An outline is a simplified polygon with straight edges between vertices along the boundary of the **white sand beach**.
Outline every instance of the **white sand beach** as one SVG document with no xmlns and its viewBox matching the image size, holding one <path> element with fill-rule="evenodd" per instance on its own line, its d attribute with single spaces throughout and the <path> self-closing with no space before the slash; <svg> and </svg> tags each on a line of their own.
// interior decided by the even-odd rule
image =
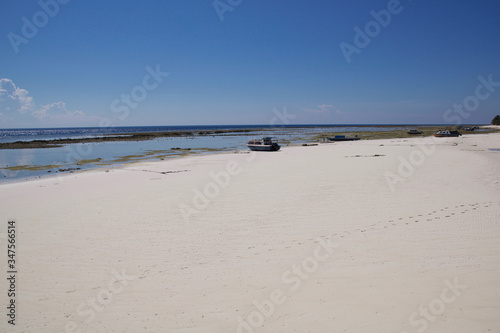
<svg viewBox="0 0 500 333">
<path fill-rule="evenodd" d="M 500 332 L 500 150 L 500 134 L 477 134 L 454 138 L 394 139 L 331 143 L 305 147 L 284 147 L 277 153 L 224 153 L 133 164 L 120 168 L 69 174 L 57 177 L 0 185 L 0 248 L 3 276 L 7 276 L 7 221 L 16 220 L 16 326 L 7 323 L 8 279 L 0 278 L 1 332 L 385 332 Z"/>
</svg>

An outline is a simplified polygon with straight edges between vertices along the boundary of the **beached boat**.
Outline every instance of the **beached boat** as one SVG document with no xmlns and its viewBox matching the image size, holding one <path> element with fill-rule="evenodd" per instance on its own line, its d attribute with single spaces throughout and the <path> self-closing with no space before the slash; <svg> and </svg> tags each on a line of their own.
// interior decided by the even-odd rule
<svg viewBox="0 0 500 333">
<path fill-rule="evenodd" d="M 442 130 L 437 132 L 433 135 L 436 137 L 458 137 L 462 135 L 462 134 L 457 131 Z"/>
<path fill-rule="evenodd" d="M 269 137 L 265 137 L 261 139 L 250 140 L 247 144 L 246 144 L 249 149 L 253 151 L 277 151 L 281 148 L 280 147 L 275 141 L 272 140 L 275 138 Z"/>
<path fill-rule="evenodd" d="M 347 137 L 344 135 L 335 135 L 337 136 L 327 138 L 330 141 L 353 141 L 360 140 L 360 138 L 356 137 Z"/>
<path fill-rule="evenodd" d="M 416 135 L 423 134 L 423 132 L 415 129 L 412 129 L 407 132 L 407 133 L 412 135 Z"/>
</svg>

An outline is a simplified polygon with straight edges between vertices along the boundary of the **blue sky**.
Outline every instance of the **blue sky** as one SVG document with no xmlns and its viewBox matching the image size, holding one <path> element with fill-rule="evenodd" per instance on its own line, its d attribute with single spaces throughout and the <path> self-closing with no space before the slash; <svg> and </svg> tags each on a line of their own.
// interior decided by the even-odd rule
<svg viewBox="0 0 500 333">
<path fill-rule="evenodd" d="M 44 0 L 38 1 L 4 0 L 0 5 L 0 128 L 80 126 L 109 126 L 288 123 L 293 124 L 336 124 L 489 123 L 500 110 L 500 49 L 500 0 L 445 0 L 279 1 L 249 0 L 147 1 Z M 346 56 L 340 45 L 347 45 L 358 50 Z M 356 27 L 367 36 L 356 39 Z M 372 11 L 378 13 L 380 22 L 376 21 Z"/>
</svg>

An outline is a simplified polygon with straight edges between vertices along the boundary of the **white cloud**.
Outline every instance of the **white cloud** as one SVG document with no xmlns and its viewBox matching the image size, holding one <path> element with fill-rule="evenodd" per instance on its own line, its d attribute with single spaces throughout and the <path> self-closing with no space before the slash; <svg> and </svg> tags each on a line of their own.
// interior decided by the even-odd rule
<svg viewBox="0 0 500 333">
<path fill-rule="evenodd" d="M 34 110 L 34 105 L 33 98 L 28 96 L 29 92 L 16 86 L 11 80 L 3 77 L 0 81 L 0 106 L 2 111 L 10 111 L 17 112 L 23 114 Z"/>
<path fill-rule="evenodd" d="M 37 106 L 27 90 L 17 87 L 12 80 L 3 77 L 0 81 L 0 122 L 5 123 L 12 123 L 26 127 L 36 125 L 42 123 L 49 126 L 63 126 L 88 125 L 94 123 L 98 123 L 99 117 L 92 117 L 86 116 L 84 112 L 79 110 L 72 111 L 68 109 L 65 102 L 60 101 L 45 105 Z M 34 123 L 34 119 L 39 121 Z"/>
<path fill-rule="evenodd" d="M 32 112 L 33 116 L 34 116 L 40 120 L 61 120 L 81 117 L 85 116 L 83 112 L 78 110 L 73 111 L 69 111 L 66 106 L 66 103 L 62 102 L 55 102 L 55 103 L 44 105 Z"/>
</svg>

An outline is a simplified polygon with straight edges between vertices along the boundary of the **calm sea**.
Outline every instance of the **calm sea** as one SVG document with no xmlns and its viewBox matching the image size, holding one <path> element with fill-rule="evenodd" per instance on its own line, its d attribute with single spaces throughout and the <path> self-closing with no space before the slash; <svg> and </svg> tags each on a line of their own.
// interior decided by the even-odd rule
<svg viewBox="0 0 500 333">
<path fill-rule="evenodd" d="M 166 126 L 91 128 L 2 129 L 0 129 L 0 143 L 20 141 L 45 140 L 68 138 L 82 138 L 100 136 L 108 134 L 152 132 L 224 130 L 249 129 L 248 133 L 224 133 L 223 135 L 171 137 L 145 141 L 72 144 L 56 148 L 34 149 L 6 149 L 0 150 L 0 182 L 56 174 L 62 169 L 82 170 L 101 167 L 108 167 L 144 159 L 150 159 L 155 160 L 178 156 L 180 151 L 172 148 L 190 149 L 193 153 L 209 153 L 215 151 L 226 151 L 247 150 L 245 143 L 250 139 L 262 136 L 275 136 L 281 141 L 297 143 L 306 141 L 315 134 L 326 132 L 347 132 L 392 130 L 408 128 L 408 126 L 378 125 L 369 126 L 351 125 L 285 125 L 276 127 L 253 125 L 223 125 L 219 126 Z"/>
</svg>

